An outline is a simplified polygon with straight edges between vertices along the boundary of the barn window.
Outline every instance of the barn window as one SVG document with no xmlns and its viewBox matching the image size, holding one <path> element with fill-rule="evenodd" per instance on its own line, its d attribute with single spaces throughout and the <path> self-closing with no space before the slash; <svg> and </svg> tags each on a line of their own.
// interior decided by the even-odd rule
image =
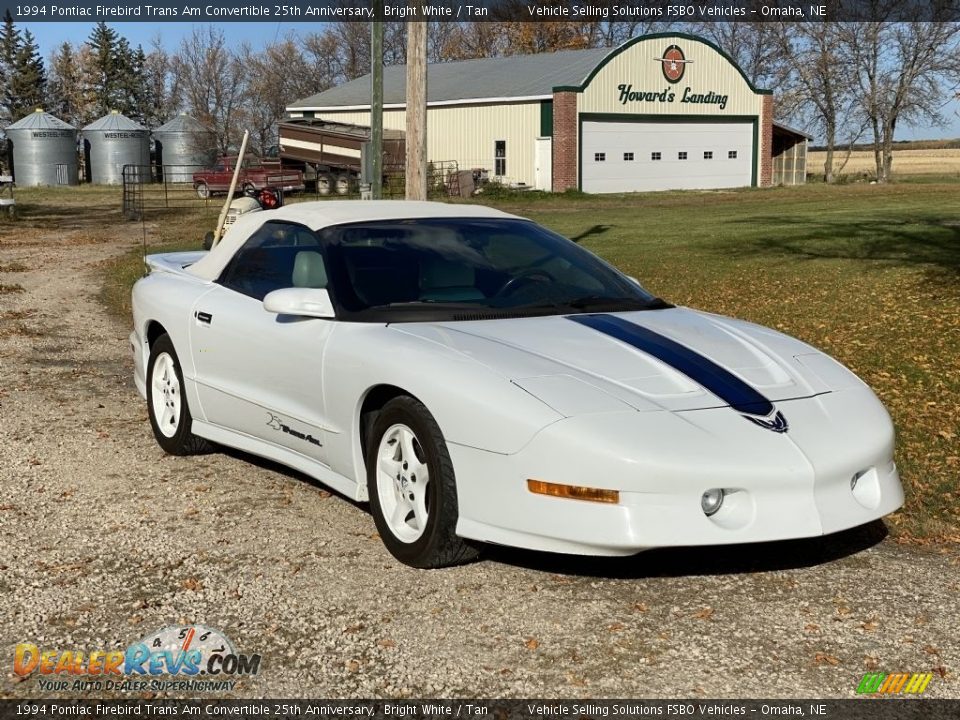
<svg viewBox="0 0 960 720">
<path fill-rule="evenodd" d="M 595 153 L 594 156 L 594 160 L 597 162 L 601 162 L 605 161 L 605 153 Z"/>
<path fill-rule="evenodd" d="M 685 151 L 681 151 L 679 152 L 678 153 L 678 159 L 681 160 L 686 160 L 689 154 Z"/>
<path fill-rule="evenodd" d="M 660 161 L 662 156 L 660 152 L 652 152 L 651 155 L 651 160 L 656 161 Z"/>
<path fill-rule="evenodd" d="M 632 152 L 625 152 L 623 155 L 623 160 L 626 161 L 633 161 L 634 159 L 634 153 Z"/>
<path fill-rule="evenodd" d="M 738 153 L 736 150 L 730 150 L 732 151 L 728 151 L 728 159 L 737 159 Z"/>
<path fill-rule="evenodd" d="M 495 176 L 502 176 L 506 175 L 506 141 L 502 140 L 495 141 Z"/>
<path fill-rule="evenodd" d="M 705 160 L 709 160 L 713 159 L 713 152 L 711 151 L 705 151 L 703 155 L 703 156 Z"/>
</svg>

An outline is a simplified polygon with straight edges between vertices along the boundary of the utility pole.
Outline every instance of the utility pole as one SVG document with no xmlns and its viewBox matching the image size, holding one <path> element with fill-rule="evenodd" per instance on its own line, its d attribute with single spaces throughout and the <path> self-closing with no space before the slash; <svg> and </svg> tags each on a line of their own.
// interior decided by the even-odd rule
<svg viewBox="0 0 960 720">
<path fill-rule="evenodd" d="M 405 174 L 406 200 L 427 200 L 427 192 L 427 23 L 412 21 L 407 23 L 406 111 L 406 169 Z"/>
<path fill-rule="evenodd" d="M 372 86 L 371 109 L 371 139 L 370 148 L 372 155 L 370 166 L 372 177 L 370 178 L 372 199 L 377 200 L 382 199 L 383 185 L 383 40 L 384 33 L 383 22 L 383 0 L 374 0 L 374 20 L 371 25 L 371 68 Z"/>
</svg>

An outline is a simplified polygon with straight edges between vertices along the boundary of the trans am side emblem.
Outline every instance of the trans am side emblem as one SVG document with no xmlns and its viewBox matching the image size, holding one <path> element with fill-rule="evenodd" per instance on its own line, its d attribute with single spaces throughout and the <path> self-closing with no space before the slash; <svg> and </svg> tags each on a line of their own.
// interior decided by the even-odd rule
<svg viewBox="0 0 960 720">
<path fill-rule="evenodd" d="M 789 425 L 785 417 L 781 411 L 777 411 L 774 417 L 770 420 L 756 417 L 744 414 L 742 416 L 746 419 L 765 429 L 782 434 L 787 433 L 789 429 Z"/>
<path fill-rule="evenodd" d="M 322 447 L 321 442 L 311 434 L 305 433 L 294 429 L 289 426 L 279 417 L 268 411 L 269 420 L 265 423 L 274 430 L 282 432 L 314 445 L 318 447 Z"/>
<path fill-rule="evenodd" d="M 661 63 L 663 75 L 670 83 L 678 83 L 682 78 L 685 71 L 685 65 L 694 61 L 685 59 L 684 53 L 678 45 L 670 45 L 663 53 L 661 57 L 653 59 Z"/>
</svg>

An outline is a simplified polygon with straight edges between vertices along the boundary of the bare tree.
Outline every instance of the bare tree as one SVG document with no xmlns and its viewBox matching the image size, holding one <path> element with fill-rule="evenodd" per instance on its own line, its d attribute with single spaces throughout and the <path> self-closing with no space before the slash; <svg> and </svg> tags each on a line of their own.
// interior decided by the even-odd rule
<svg viewBox="0 0 960 720">
<path fill-rule="evenodd" d="M 744 72 L 751 83 L 759 87 L 776 87 L 783 78 L 785 70 L 782 57 L 774 39 L 775 32 L 774 23 L 731 21 L 694 23 L 692 29 L 698 34 L 712 41 L 731 57 Z"/>
<path fill-rule="evenodd" d="M 815 23 L 778 23 L 773 26 L 772 37 L 788 72 L 778 91 L 778 111 L 784 117 L 799 117 L 807 120 L 806 124 L 822 134 L 825 146 L 824 181 L 831 184 L 834 179 L 834 154 L 839 143 L 851 145 L 863 134 L 864 126 L 859 109 L 856 81 L 839 56 L 841 23 L 823 21 Z"/>
<path fill-rule="evenodd" d="M 247 75 L 245 106 L 254 144 L 263 155 L 276 143 L 275 124 L 283 118 L 286 106 L 293 100 L 314 94 L 331 86 L 330 67 L 308 48 L 312 47 L 309 37 L 301 44 L 291 34 L 282 40 L 268 44 L 262 51 L 254 52 L 248 44 L 242 46 L 239 54 Z"/>
<path fill-rule="evenodd" d="M 243 101 L 246 91 L 247 76 L 243 63 L 228 47 L 223 32 L 211 26 L 196 27 L 190 36 L 183 39 L 177 52 L 171 59 L 174 95 L 181 98 L 184 109 L 200 121 L 213 129 L 221 152 L 228 152 L 239 139 L 243 121 Z"/>
<path fill-rule="evenodd" d="M 942 119 L 940 112 L 947 89 L 955 90 L 960 74 L 960 59 L 958 55 L 958 40 L 960 36 L 960 23 L 950 22 L 878 22 L 844 23 L 841 29 L 842 52 L 849 62 L 858 84 L 861 108 L 873 133 L 873 144 L 877 181 L 883 183 L 891 179 L 893 143 L 898 123 L 938 122 Z"/>
<path fill-rule="evenodd" d="M 150 52 L 146 54 L 143 69 L 143 74 L 145 86 L 142 93 L 146 106 L 141 111 L 149 127 L 155 127 L 167 121 L 176 110 L 178 105 L 177 99 L 173 96 L 171 86 L 171 58 L 162 45 L 162 37 L 158 34 L 151 39 Z"/>
</svg>

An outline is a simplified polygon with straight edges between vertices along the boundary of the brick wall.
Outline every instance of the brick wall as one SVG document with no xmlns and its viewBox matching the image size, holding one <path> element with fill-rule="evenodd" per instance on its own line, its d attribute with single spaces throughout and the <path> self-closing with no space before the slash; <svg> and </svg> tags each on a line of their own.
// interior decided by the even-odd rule
<svg viewBox="0 0 960 720">
<path fill-rule="evenodd" d="M 552 187 L 554 192 L 561 192 L 578 186 L 577 177 L 577 159 L 578 155 L 577 138 L 577 93 L 568 91 L 559 91 L 553 93 L 553 130 L 552 153 Z"/>
<path fill-rule="evenodd" d="M 772 143 L 773 137 L 773 95 L 764 95 L 760 123 L 760 170 L 757 184 L 761 187 L 772 186 L 773 176 Z"/>
</svg>

